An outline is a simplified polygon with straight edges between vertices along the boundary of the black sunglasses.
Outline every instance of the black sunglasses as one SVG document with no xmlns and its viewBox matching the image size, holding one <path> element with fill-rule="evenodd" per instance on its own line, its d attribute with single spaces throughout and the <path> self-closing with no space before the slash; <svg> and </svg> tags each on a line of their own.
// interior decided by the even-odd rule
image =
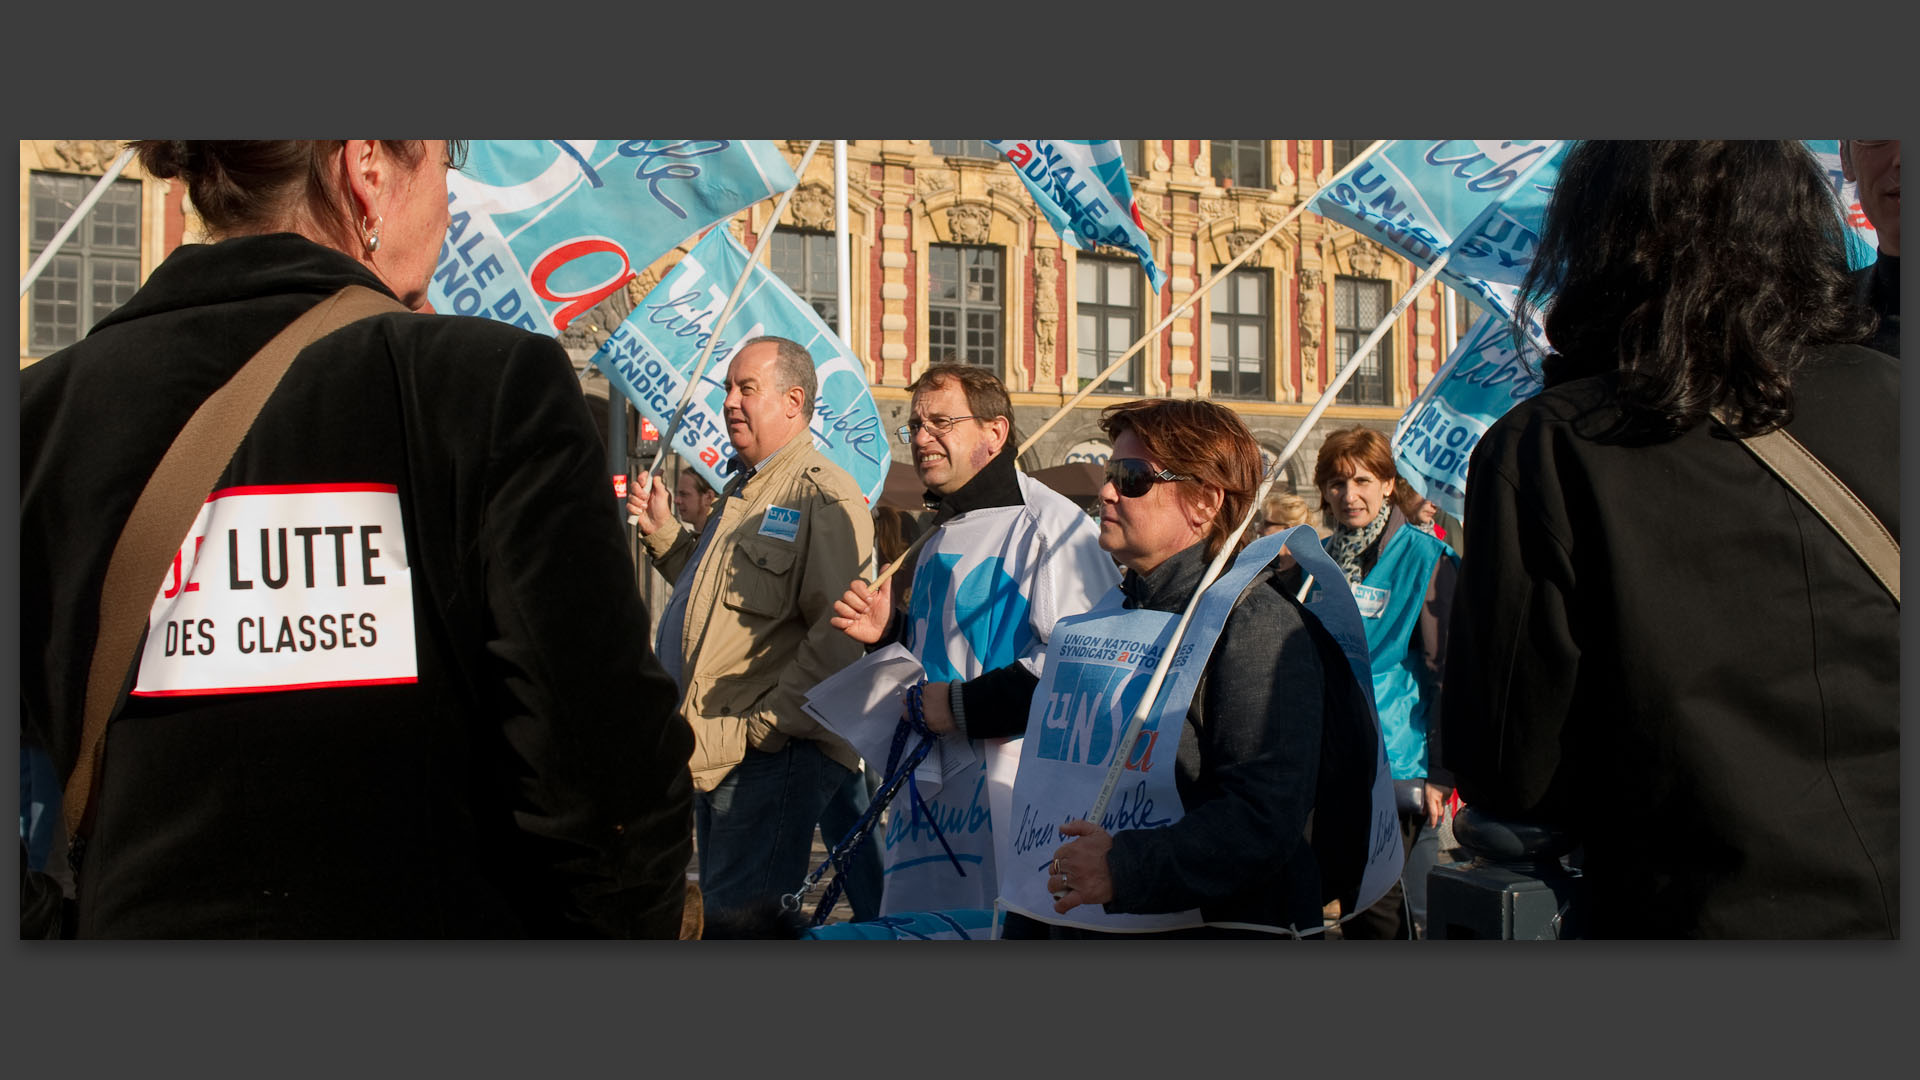
<svg viewBox="0 0 1920 1080">
<path fill-rule="evenodd" d="M 1105 467 L 1105 479 L 1114 485 L 1120 496 L 1127 498 L 1138 498 L 1146 495 L 1154 483 L 1193 480 L 1194 477 L 1165 470 L 1153 471 L 1145 460 L 1134 458 L 1110 458 Z"/>
</svg>

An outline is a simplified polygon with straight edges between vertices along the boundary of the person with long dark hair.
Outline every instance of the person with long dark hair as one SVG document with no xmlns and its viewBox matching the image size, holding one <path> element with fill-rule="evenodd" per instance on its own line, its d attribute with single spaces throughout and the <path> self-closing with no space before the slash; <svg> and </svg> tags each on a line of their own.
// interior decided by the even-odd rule
<svg viewBox="0 0 1920 1080">
<path fill-rule="evenodd" d="M 1741 439 L 1783 429 L 1828 467 L 1898 541 L 1898 369 L 1891 357 L 1855 345 L 1871 332 L 1872 316 L 1852 301 L 1836 200 L 1809 152 L 1799 142 L 1582 142 L 1567 157 L 1523 291 L 1526 309 L 1546 308 L 1545 390 L 1495 423 L 1473 452 L 1465 520 L 1476 541 L 1462 568 L 1446 675 L 1445 756 L 1467 804 L 1496 815 L 1561 823 L 1583 844 L 1590 935 L 1609 937 L 1885 937 L 1898 935 L 1898 604 L 1836 533 L 1744 446 Z"/>
</svg>

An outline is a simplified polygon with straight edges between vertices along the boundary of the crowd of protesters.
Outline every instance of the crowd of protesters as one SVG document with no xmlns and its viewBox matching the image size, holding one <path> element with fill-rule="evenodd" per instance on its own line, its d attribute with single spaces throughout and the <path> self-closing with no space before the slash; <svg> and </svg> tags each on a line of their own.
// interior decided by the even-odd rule
<svg viewBox="0 0 1920 1080">
<path fill-rule="evenodd" d="M 923 674 L 900 721 L 961 762 L 926 799 L 904 784 L 873 836 L 838 863 L 856 920 L 999 906 L 998 937 L 1428 937 L 1427 883 L 1456 809 L 1562 829 L 1577 843 L 1587 933 L 1608 937 L 1898 937 L 1898 142 L 1844 141 L 1841 158 L 1881 239 L 1876 263 L 1850 276 L 1830 188 L 1799 142 L 1586 142 L 1566 158 L 1522 297 L 1551 340 L 1542 392 L 1492 425 L 1474 450 L 1464 520 L 1446 518 L 1397 471 L 1388 438 L 1363 424 L 1321 438 L 1309 499 L 1280 490 L 1257 506 L 1261 452 L 1237 414 L 1210 401 L 1129 400 L 1100 414 L 1113 449 L 1091 513 L 1019 471 L 1011 399 L 996 376 L 965 364 L 932 364 L 911 387 L 911 418 L 898 433 L 926 490 L 925 513 L 877 510 L 811 442 L 814 358 L 782 337 L 742 342 L 725 369 L 731 480 L 716 491 L 687 468 L 608 500 L 601 447 L 558 344 L 502 324 L 416 313 L 448 225 L 445 177 L 458 142 L 139 142 L 147 172 L 185 181 L 214 242 L 180 247 L 113 317 L 22 375 L 22 935 L 123 937 L 674 937 L 688 904 L 720 916 L 779 909 L 805 878 L 816 829 L 831 846 L 869 817 L 886 770 L 804 708 L 809 689 L 847 667 L 907 654 Z M 392 302 L 307 346 L 222 470 L 179 555 L 220 575 L 125 587 L 121 554 L 188 419 L 300 315 L 321 309 L 351 285 Z M 1177 658 L 1140 743 L 1103 749 L 1074 710 L 1138 695 L 1151 664 L 1095 695 L 1081 675 L 1086 640 L 1153 641 L 1199 594 L 1198 663 Z M 1896 553 L 1891 584 L 1826 504 L 1776 477 L 1762 450 L 1786 442 L 1816 458 Z M 1141 756 L 1122 822 L 1034 818 L 1104 753 Z M 1389 774 L 1402 873 L 1372 904 L 1356 902 L 1378 835 L 1379 762 Z M 153 627 L 130 672 L 91 670 L 95 650 L 130 599 Z M 40 824 L 66 785 L 73 868 L 64 905 Z M 334 643 L 379 659 L 378 677 L 332 664 L 307 623 L 346 604 Z M 651 620 L 629 554 L 634 528 L 671 597 Z M 1348 595 L 1364 635 L 1342 635 L 1321 601 Z M 83 720 L 112 704 L 103 741 L 83 740 Z M 286 627 L 274 633 L 228 639 L 228 621 Z"/>
</svg>

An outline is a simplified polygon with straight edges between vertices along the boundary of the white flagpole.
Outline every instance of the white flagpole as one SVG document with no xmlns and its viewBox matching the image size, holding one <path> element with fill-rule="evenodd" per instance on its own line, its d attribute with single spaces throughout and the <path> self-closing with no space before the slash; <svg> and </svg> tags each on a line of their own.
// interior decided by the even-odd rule
<svg viewBox="0 0 1920 1080">
<path fill-rule="evenodd" d="M 1360 365 L 1422 290 L 1428 286 L 1450 259 L 1451 250 L 1441 253 L 1404 294 L 1336 374 L 1280 454 L 1253 497 L 1246 515 L 1222 544 L 1184 610 L 1164 655 L 1172 656 L 1182 640 L 1201 596 L 1220 574 L 1240 538 L 1254 519 L 1271 487 L 1310 430 Z M 1157 666 L 1117 746 L 1098 797 L 1085 818 L 1098 825 L 1146 719 L 1152 714 L 1171 664 Z"/>
<path fill-rule="evenodd" d="M 20 296 L 25 296 L 34 282 L 64 243 L 69 238 L 92 208 L 106 192 L 132 158 L 133 150 L 129 147 L 121 152 L 31 265 L 20 283 Z"/>
<path fill-rule="evenodd" d="M 851 325 L 850 300 L 850 245 L 848 207 L 848 169 L 846 140 L 833 140 L 835 220 L 836 294 L 837 329 L 838 335 L 851 351 L 853 359 L 859 362 L 862 353 Z"/>
<path fill-rule="evenodd" d="M 715 346 L 733 313 L 736 303 L 781 215 L 784 211 L 820 144 L 820 140 L 812 140 L 795 169 L 796 184 L 781 195 L 768 219 L 767 227 L 760 232 L 746 262 L 746 266 L 726 300 L 706 343 L 689 372 L 688 383 L 667 430 L 663 433 L 653 461 L 648 468 L 646 483 L 650 489 L 653 476 L 658 474 L 672 446 L 672 440 L 703 375 Z M 628 526 L 638 525 L 638 515 L 629 515 Z M 724 227 L 724 223 L 716 223 L 715 227 Z"/>
<path fill-rule="evenodd" d="M 1258 488 L 1245 515 L 1216 554 L 1177 623 L 1165 655 L 1172 656 L 1182 639 L 1201 595 L 1216 580 L 1240 538 L 1250 526 L 1277 477 L 1353 373 L 1421 292 L 1430 285 L 1449 262 L 1453 250 L 1450 245 L 1421 273 L 1329 383 L 1280 454 Z M 1162 664 L 1156 669 L 1117 746 L 1100 793 L 1086 819 L 1098 824 L 1147 716 L 1151 716 L 1171 664 Z M 1514 189 L 1511 185 L 1505 194 L 1488 204 L 1460 234 L 1473 236 Z"/>
</svg>

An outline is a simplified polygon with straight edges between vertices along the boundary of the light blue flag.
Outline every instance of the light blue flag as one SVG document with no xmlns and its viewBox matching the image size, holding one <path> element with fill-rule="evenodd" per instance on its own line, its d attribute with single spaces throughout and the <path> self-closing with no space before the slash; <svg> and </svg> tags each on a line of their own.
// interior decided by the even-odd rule
<svg viewBox="0 0 1920 1080">
<path fill-rule="evenodd" d="M 1516 349 L 1510 322 L 1489 314 L 1477 320 L 1421 394 L 1401 418 L 1392 441 L 1396 471 L 1416 491 L 1456 518 L 1463 517 L 1468 464 L 1473 449 L 1486 430 L 1516 403 L 1537 394 L 1541 389 L 1540 354 L 1532 348 Z"/>
<path fill-rule="evenodd" d="M 1571 141 L 1400 140 L 1389 142 L 1313 200 L 1311 210 L 1370 236 L 1425 269 L 1443 249 L 1453 252 L 1440 277 L 1493 313 L 1510 320 L 1514 314 L 1518 289 L 1537 247 L 1551 193 Z M 1843 210 L 1850 266 L 1856 269 L 1874 262 L 1877 237 L 1859 210 L 1854 186 L 1843 181 L 1836 141 L 1807 140 L 1808 145 L 1827 172 Z M 1545 348 L 1544 334 L 1535 319 L 1527 328 L 1535 346 Z"/>
<path fill-rule="evenodd" d="M 1390 140 L 1315 197 L 1309 207 L 1313 212 L 1361 232 L 1425 270 L 1444 252 L 1452 253 L 1440 277 L 1484 308 L 1510 321 L 1517 306 L 1518 287 L 1538 246 L 1538 229 L 1569 143 L 1562 140 Z M 1536 319 L 1529 320 L 1528 333 L 1536 345 L 1544 347 L 1544 332 Z"/>
<path fill-rule="evenodd" d="M 819 385 L 811 426 L 815 446 L 853 477 L 871 504 L 883 489 L 891 457 L 863 368 L 811 307 L 757 261 L 687 409 L 672 445 L 716 491 L 729 480 L 725 466 L 734 453 L 723 423 L 724 381 L 730 358 L 740 342 L 765 334 L 788 338 L 804 346 L 814 357 Z M 724 227 L 711 230 L 635 308 L 590 360 L 656 425 L 668 428 L 693 370 L 728 297 L 748 265 L 748 253 Z"/>
<path fill-rule="evenodd" d="M 1873 264 L 1877 258 L 1878 240 L 1876 231 L 1861 209 L 1856 184 L 1845 179 L 1839 155 L 1839 142 L 1835 140 L 1805 140 L 1807 145 L 1821 165 L 1840 203 L 1848 250 L 1849 267 L 1856 270 Z"/>
<path fill-rule="evenodd" d="M 552 336 L 628 283 L 638 272 L 685 238 L 751 204 L 794 187 L 798 179 L 775 147 L 766 140 L 508 140 L 471 142 L 466 166 L 448 177 L 451 223 L 429 291 L 429 301 L 438 313 L 489 317 Z"/>
<path fill-rule="evenodd" d="M 1480 436 L 1510 408 L 1541 390 L 1540 361 L 1547 345 L 1537 319 L 1530 324 L 1529 347 L 1516 351 L 1511 324 L 1512 301 L 1542 231 L 1546 210 L 1568 144 L 1533 155 L 1543 160 L 1530 169 L 1520 159 L 1542 144 L 1478 143 L 1472 152 L 1460 143 L 1412 142 L 1383 146 L 1387 164 L 1371 173 L 1364 162 L 1349 180 L 1365 211 L 1346 216 L 1320 211 L 1358 229 L 1370 215 L 1375 237 L 1390 231 L 1384 223 L 1390 209 L 1406 224 L 1415 216 L 1396 205 L 1419 199 L 1423 207 L 1448 206 L 1438 217 L 1459 220 L 1470 208 L 1461 191 L 1511 190 L 1466 240 L 1457 243 L 1443 276 L 1497 314 L 1479 319 L 1400 421 L 1393 440 L 1396 468 L 1415 489 L 1450 515 L 1463 516 L 1467 461 Z M 1856 269 L 1874 262 L 1878 238 L 1859 209 L 1854 185 L 1844 180 L 1836 141 L 1807 140 L 1807 145 L 1826 171 L 1842 211 L 1850 266 Z M 1433 255 L 1419 247 L 1426 242 L 1410 224 L 1401 226 L 1411 241 L 1391 246 L 1421 265 L 1429 265 Z M 1404 197 L 1392 183 L 1413 174 L 1423 178 L 1412 199 Z M 1430 171 L 1448 167 L 1468 170 L 1450 185 Z"/>
<path fill-rule="evenodd" d="M 1118 144 L 1112 140 L 986 140 L 987 144 L 1005 154 L 1056 233 L 1082 250 L 1091 251 L 1100 243 L 1135 253 L 1156 293 L 1168 278 L 1155 262 L 1127 178 Z"/>
</svg>

